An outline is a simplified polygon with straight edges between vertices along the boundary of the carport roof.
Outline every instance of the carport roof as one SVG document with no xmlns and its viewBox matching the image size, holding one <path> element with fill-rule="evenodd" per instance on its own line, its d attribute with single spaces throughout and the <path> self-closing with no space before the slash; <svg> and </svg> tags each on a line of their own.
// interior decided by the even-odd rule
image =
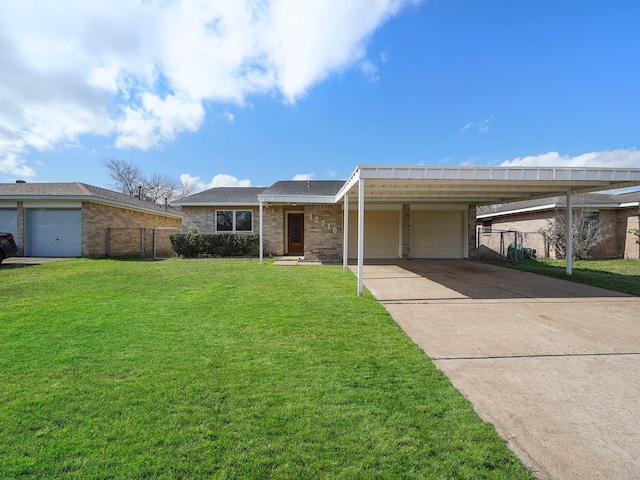
<svg viewBox="0 0 640 480">
<path fill-rule="evenodd" d="M 640 185 L 640 169 L 541 167 L 437 167 L 415 166 L 358 166 L 336 196 L 336 202 L 348 195 L 350 201 L 358 201 L 358 180 L 364 180 L 364 202 L 388 203 L 401 202 L 411 203 L 466 204 L 488 205 L 562 195 L 614 189 Z"/>
</svg>

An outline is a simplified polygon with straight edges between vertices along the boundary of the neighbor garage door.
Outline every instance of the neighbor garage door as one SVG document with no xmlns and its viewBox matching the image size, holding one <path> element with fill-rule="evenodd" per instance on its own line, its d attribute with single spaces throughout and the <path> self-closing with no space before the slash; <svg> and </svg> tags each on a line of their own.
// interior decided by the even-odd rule
<svg viewBox="0 0 640 480">
<path fill-rule="evenodd" d="M 464 258 L 464 211 L 446 211 L 412 210 L 411 215 L 411 258 Z"/>
<path fill-rule="evenodd" d="M 8 232 L 17 235 L 17 209 L 0 209 L 0 232 Z"/>
<path fill-rule="evenodd" d="M 81 209 L 31 209 L 28 215 L 30 237 L 30 256 L 48 256 L 71 257 L 81 256 Z"/>
<path fill-rule="evenodd" d="M 400 213 L 398 210 L 386 211 L 367 211 L 365 213 L 365 228 L 364 257 L 369 259 L 382 258 L 398 258 L 399 254 L 399 218 Z M 349 212 L 349 258 L 356 258 L 358 253 L 357 248 L 358 236 L 358 218 L 357 211 L 353 210 Z"/>
</svg>

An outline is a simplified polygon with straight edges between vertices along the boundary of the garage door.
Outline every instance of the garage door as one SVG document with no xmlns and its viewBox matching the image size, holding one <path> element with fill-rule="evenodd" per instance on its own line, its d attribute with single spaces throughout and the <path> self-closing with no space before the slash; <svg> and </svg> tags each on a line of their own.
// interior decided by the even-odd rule
<svg viewBox="0 0 640 480">
<path fill-rule="evenodd" d="M 30 256 L 48 256 L 75 257 L 81 255 L 81 209 L 33 209 L 28 212 L 30 251 Z"/>
<path fill-rule="evenodd" d="M 412 210 L 411 217 L 411 258 L 464 258 L 464 211 L 446 211 Z"/>
<path fill-rule="evenodd" d="M 372 259 L 379 258 L 398 258 L 399 254 L 399 219 L 400 212 L 396 210 L 394 211 L 365 211 L 365 231 L 364 258 Z M 357 249 L 358 219 L 357 211 L 349 211 L 349 258 L 356 258 L 358 253 Z"/>
<path fill-rule="evenodd" d="M 0 209 L 0 232 L 9 232 L 17 235 L 17 209 Z"/>
</svg>

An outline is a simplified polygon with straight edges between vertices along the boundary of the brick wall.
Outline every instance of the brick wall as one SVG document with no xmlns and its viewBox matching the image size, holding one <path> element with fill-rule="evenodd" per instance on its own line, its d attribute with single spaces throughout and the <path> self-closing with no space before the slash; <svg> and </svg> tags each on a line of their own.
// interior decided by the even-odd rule
<svg viewBox="0 0 640 480">
<path fill-rule="evenodd" d="M 305 215 L 305 249 L 304 254 L 306 260 L 340 261 L 343 256 L 343 210 L 340 204 L 323 205 L 306 205 L 304 209 Z"/>
<path fill-rule="evenodd" d="M 640 259 L 640 244 L 638 244 L 638 236 L 629 233 L 629 229 L 635 229 L 639 228 L 638 209 L 634 206 L 633 208 L 623 209 L 618 213 L 619 217 L 619 234 L 621 241 L 620 247 L 624 254 L 624 258 L 635 259 Z"/>
<path fill-rule="evenodd" d="M 401 231 L 402 238 L 402 258 L 406 260 L 411 259 L 411 209 L 410 204 L 402 204 L 402 233 Z"/>
<path fill-rule="evenodd" d="M 89 202 L 82 202 L 82 255 L 89 257 L 102 257 L 107 255 L 107 243 L 109 235 L 109 247 L 111 256 L 140 255 L 140 228 L 147 229 L 144 241 L 147 249 L 147 256 L 152 256 L 152 229 L 173 229 L 178 232 L 182 227 L 182 219 L 149 212 L 144 212 L 131 209 Z M 168 230 L 157 230 L 157 234 L 160 239 L 158 255 L 167 255 L 171 253 L 165 250 L 168 243 L 168 237 L 172 231 Z"/>
<path fill-rule="evenodd" d="M 476 205 L 469 205 L 467 213 L 467 239 L 468 247 L 467 258 L 474 259 L 477 257 L 476 234 L 475 224 L 476 220 Z"/>
<path fill-rule="evenodd" d="M 263 206 L 263 233 L 264 239 L 263 243 L 264 255 L 267 256 L 272 255 L 277 256 L 281 256 L 285 254 L 284 237 L 284 206 L 270 206 L 267 208 Z"/>
<path fill-rule="evenodd" d="M 253 213 L 253 233 L 259 233 L 259 207 L 255 206 L 245 206 L 239 205 L 237 206 L 226 206 L 222 207 L 208 206 L 183 206 L 183 231 L 187 232 L 195 230 L 202 232 L 216 232 L 216 210 L 251 210 Z"/>
<path fill-rule="evenodd" d="M 638 258 L 638 249 L 628 231 L 633 223 L 637 224 L 637 218 L 634 214 L 635 209 L 599 209 L 599 223 L 609 237 L 591 252 L 591 258 Z M 494 217 L 492 223 L 492 230 L 514 230 L 524 233 L 524 246 L 536 249 L 539 257 L 545 257 L 556 258 L 556 253 L 553 248 L 547 245 L 539 231 L 548 228 L 550 220 L 557 215 L 564 215 L 564 210 L 548 211 L 528 212 L 510 216 Z M 480 241 L 482 245 L 481 253 L 489 254 L 488 250 L 499 251 L 499 234 L 487 235 L 481 234 Z M 509 237 L 504 243 L 513 243 L 513 239 Z M 478 220 L 477 226 L 482 228 L 482 220 Z"/>
</svg>

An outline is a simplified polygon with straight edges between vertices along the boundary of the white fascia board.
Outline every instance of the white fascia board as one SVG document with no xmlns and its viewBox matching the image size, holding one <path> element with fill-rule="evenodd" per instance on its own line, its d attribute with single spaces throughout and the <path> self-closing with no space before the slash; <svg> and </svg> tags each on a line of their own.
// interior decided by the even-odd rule
<svg viewBox="0 0 640 480">
<path fill-rule="evenodd" d="M 26 208 L 35 208 L 39 204 L 46 204 L 49 208 L 56 203 L 61 204 L 65 203 L 69 204 L 76 201 L 80 207 L 81 202 L 89 202 L 124 208 L 131 210 L 136 210 L 143 211 L 169 217 L 178 218 L 182 218 L 181 215 L 165 211 L 159 209 L 147 208 L 143 206 L 138 206 L 122 202 L 113 201 L 99 197 L 89 196 L 79 196 L 31 195 L 21 196 L 2 196 L 2 200 L 9 199 L 13 199 L 24 202 Z"/>
<path fill-rule="evenodd" d="M 485 213 L 480 215 L 475 216 L 477 219 L 488 218 L 511 215 L 522 213 L 526 213 L 538 211 L 550 210 L 566 206 L 563 205 L 554 203 L 550 204 L 532 207 L 511 210 L 496 212 Z"/>
<path fill-rule="evenodd" d="M 338 203 L 351 189 L 351 188 L 357 184 L 360 178 L 360 167 L 358 166 L 351 175 L 335 196 L 332 203 Z"/>
<path fill-rule="evenodd" d="M 622 203 L 620 204 L 620 208 L 639 207 L 640 207 L 640 201 L 636 201 L 632 202 L 628 202 Z"/>
<path fill-rule="evenodd" d="M 118 207 L 130 210 L 144 211 L 150 213 L 158 215 L 163 216 L 174 218 L 182 218 L 182 215 L 171 212 L 166 211 L 159 208 L 157 209 L 141 207 L 125 203 L 115 202 L 103 199 L 90 197 L 90 198 L 81 200 L 84 201 Z"/>
<path fill-rule="evenodd" d="M 260 195 L 259 197 L 260 201 L 275 204 L 279 203 L 298 204 L 330 204 L 334 203 L 334 196 L 310 195 Z"/>
<path fill-rule="evenodd" d="M 399 166 L 359 166 L 356 170 L 361 178 L 376 179 L 409 179 L 442 180 L 493 180 L 516 181 L 580 181 L 603 182 L 636 182 L 640 185 L 640 169 L 588 168 L 554 167 L 455 167 Z"/>
<path fill-rule="evenodd" d="M 184 207 L 216 207 L 223 206 L 227 207 L 232 206 L 246 207 L 253 206 L 259 206 L 259 202 L 193 202 L 185 203 L 175 202 L 171 202 L 171 205 L 174 205 Z"/>
<path fill-rule="evenodd" d="M 525 213 L 536 211 L 550 210 L 555 209 L 562 209 L 566 208 L 566 203 L 557 203 L 555 204 L 551 204 L 527 208 L 510 210 L 498 212 L 494 212 L 477 215 L 477 219 L 487 218 Z M 573 204 L 574 211 L 577 208 L 602 209 L 609 209 L 622 208 L 622 204 L 612 203 L 614 204 L 609 203 L 605 204 Z M 639 205 L 637 201 L 635 205 Z"/>
</svg>

